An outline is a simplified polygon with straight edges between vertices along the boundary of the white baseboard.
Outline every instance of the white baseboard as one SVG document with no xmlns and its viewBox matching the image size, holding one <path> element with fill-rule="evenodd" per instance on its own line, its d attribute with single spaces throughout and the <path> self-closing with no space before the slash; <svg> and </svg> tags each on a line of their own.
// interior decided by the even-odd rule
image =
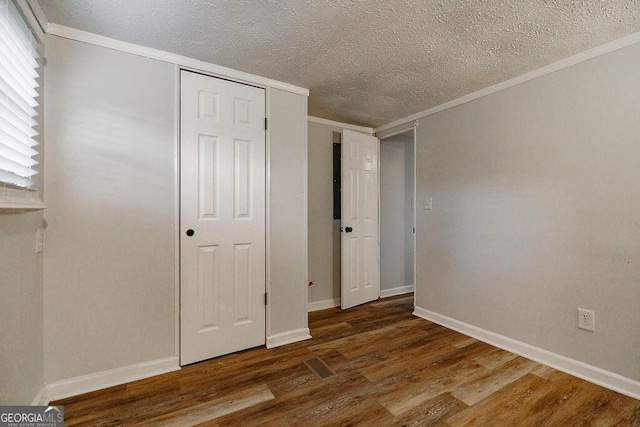
<svg viewBox="0 0 640 427">
<path fill-rule="evenodd" d="M 335 299 L 321 300 L 323 301 L 310 302 L 307 304 L 308 312 L 317 311 L 336 307 L 340 307 L 341 303 L 341 298 L 333 298 Z"/>
<path fill-rule="evenodd" d="M 333 298 L 335 299 L 330 299 L 312 302 L 309 302 L 307 306 L 309 312 L 317 311 L 341 306 L 341 298 Z M 414 285 L 409 285 L 407 286 L 402 286 L 390 289 L 380 290 L 380 297 L 385 298 L 398 295 L 414 292 Z"/>
<path fill-rule="evenodd" d="M 178 357 L 164 358 L 91 374 L 59 381 L 46 385 L 46 404 L 52 401 L 94 391 L 121 384 L 146 378 L 181 369 L 179 365 L 179 361 Z"/>
<path fill-rule="evenodd" d="M 47 388 L 48 387 L 44 384 L 43 384 L 40 389 L 38 393 L 31 403 L 31 406 L 43 406 L 48 404 L 50 400 L 48 397 Z"/>
<path fill-rule="evenodd" d="M 634 398 L 640 400 L 640 382 L 627 378 L 615 373 L 557 354 L 499 334 L 441 315 L 416 306 L 413 314 L 417 316 L 477 339 L 484 342 L 551 367 L 574 376 Z"/>
<path fill-rule="evenodd" d="M 268 336 L 266 340 L 266 347 L 270 349 L 280 346 L 293 343 L 304 340 L 312 338 L 310 334 L 309 328 L 302 328 L 295 330 Z"/>
<path fill-rule="evenodd" d="M 406 286 L 402 286 L 389 289 L 381 289 L 380 292 L 380 296 L 381 298 L 385 298 L 398 295 L 414 292 L 414 286 L 412 285 L 408 285 Z"/>
</svg>

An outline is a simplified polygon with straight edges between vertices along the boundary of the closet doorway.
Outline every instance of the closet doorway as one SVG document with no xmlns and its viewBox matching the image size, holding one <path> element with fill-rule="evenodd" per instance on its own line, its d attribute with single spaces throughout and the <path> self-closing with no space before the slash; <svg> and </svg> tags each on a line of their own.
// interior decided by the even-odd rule
<svg viewBox="0 0 640 427">
<path fill-rule="evenodd" d="M 415 131 L 413 125 L 411 128 L 388 136 L 384 136 L 380 138 L 380 277 L 380 296 L 385 297 L 413 292 L 415 283 Z"/>
</svg>

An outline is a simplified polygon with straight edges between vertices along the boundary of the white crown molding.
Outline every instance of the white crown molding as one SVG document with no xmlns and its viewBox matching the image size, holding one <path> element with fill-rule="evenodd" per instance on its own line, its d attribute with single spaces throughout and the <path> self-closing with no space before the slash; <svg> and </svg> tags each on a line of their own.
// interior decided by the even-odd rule
<svg viewBox="0 0 640 427">
<path fill-rule="evenodd" d="M 154 360 L 114 369 L 68 379 L 51 383 L 46 385 L 47 390 L 46 394 L 47 404 L 51 401 L 57 400 L 102 389 L 162 374 L 174 371 L 180 370 L 179 362 L 177 357 L 169 357 L 162 359 Z"/>
<path fill-rule="evenodd" d="M 335 299 L 330 299 L 312 302 L 307 303 L 308 312 L 318 311 L 321 310 L 338 307 L 341 305 L 341 298 L 333 298 Z"/>
<path fill-rule="evenodd" d="M 374 134 L 381 140 L 411 132 L 413 138 L 414 132 L 418 125 L 416 120 L 413 122 L 409 122 L 404 124 L 397 127 L 391 128 L 381 132 Z"/>
<path fill-rule="evenodd" d="M 125 42 L 53 23 L 48 23 L 46 32 L 48 34 L 116 50 L 193 69 L 198 70 L 214 75 L 231 79 L 249 84 L 278 89 L 306 96 L 310 95 L 308 89 L 267 78 L 224 67 L 176 54 L 131 43 Z"/>
<path fill-rule="evenodd" d="M 414 286 L 412 285 L 408 285 L 406 286 L 402 286 L 389 289 L 381 289 L 380 292 L 380 297 L 383 298 L 410 293 L 414 292 Z"/>
<path fill-rule="evenodd" d="M 528 344 L 439 314 L 416 306 L 413 314 L 417 316 L 474 338 L 497 347 L 543 364 L 577 377 L 636 399 L 640 399 L 640 382 L 624 377 L 620 375 Z"/>
<path fill-rule="evenodd" d="M 325 125 L 342 128 L 368 134 L 373 136 L 374 130 L 373 128 L 355 125 L 344 123 L 312 116 L 308 116 L 308 122 Z"/>
<path fill-rule="evenodd" d="M 558 71 L 580 63 L 612 52 L 635 44 L 640 42 L 640 32 L 638 32 L 561 60 L 543 67 L 494 85 L 439 105 L 415 114 L 402 118 L 376 128 L 375 127 L 375 134 L 437 113 L 495 93 L 503 90 Z"/>
<path fill-rule="evenodd" d="M 289 331 L 282 333 L 271 335 L 266 338 L 266 347 L 269 349 L 284 345 L 293 343 L 301 341 L 312 338 L 310 334 L 309 328 L 301 328 L 295 330 Z"/>
</svg>

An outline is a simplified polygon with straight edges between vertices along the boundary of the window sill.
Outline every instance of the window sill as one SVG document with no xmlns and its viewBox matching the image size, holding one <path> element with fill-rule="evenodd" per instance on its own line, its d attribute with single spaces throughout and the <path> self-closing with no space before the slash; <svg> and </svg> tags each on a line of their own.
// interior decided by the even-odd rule
<svg viewBox="0 0 640 427">
<path fill-rule="evenodd" d="M 39 198 L 37 191 L 16 189 L 4 187 L 5 188 L 0 188 L 0 213 L 17 213 L 25 211 L 33 211 L 45 209 L 45 205 Z"/>
</svg>

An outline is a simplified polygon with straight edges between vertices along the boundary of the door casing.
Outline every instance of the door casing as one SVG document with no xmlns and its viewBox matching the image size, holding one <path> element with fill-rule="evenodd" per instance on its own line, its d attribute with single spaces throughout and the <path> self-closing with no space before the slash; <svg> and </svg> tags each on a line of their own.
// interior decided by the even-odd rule
<svg viewBox="0 0 640 427">
<path fill-rule="evenodd" d="M 417 232 L 416 223 L 417 211 L 419 204 L 417 198 L 417 188 L 416 184 L 417 170 L 416 168 L 417 164 L 416 152 L 417 153 L 416 135 L 417 129 L 417 122 L 413 122 L 410 126 L 402 128 L 391 133 L 379 137 L 379 144 L 382 140 L 401 134 L 411 132 L 414 141 L 413 148 L 413 198 L 414 202 L 413 219 L 412 217 L 414 230 L 413 237 L 413 272 L 414 294 L 414 307 L 416 302 L 415 289 L 417 286 L 417 278 L 416 271 L 417 267 L 416 262 L 416 254 Z M 380 193 L 379 195 L 380 185 L 379 181 L 380 177 L 380 163 L 379 152 L 378 154 L 378 207 L 378 236 L 380 236 Z M 379 248 L 380 242 L 378 242 L 378 254 L 379 252 Z M 380 289 L 378 285 L 378 294 L 380 294 Z M 341 299 L 343 293 L 341 288 Z M 341 276 L 342 274 L 342 266 L 341 268 Z M 342 180 L 344 183 L 344 176 Z"/>
<path fill-rule="evenodd" d="M 414 294 L 414 308 L 416 304 L 416 294 L 415 290 L 417 287 L 417 277 L 416 273 L 417 269 L 416 260 L 417 227 L 416 226 L 417 212 L 419 205 L 417 198 L 417 188 L 416 184 L 417 170 L 416 168 L 417 164 L 417 160 L 416 156 L 417 152 L 416 136 L 417 130 L 417 122 L 414 122 L 409 126 L 379 137 L 379 141 L 395 136 L 406 133 L 411 132 L 413 139 L 413 198 L 414 202 L 413 217 L 413 225 L 414 229 L 413 238 L 413 272 Z M 380 195 L 378 195 L 378 201 L 380 202 Z M 379 205 L 379 211 L 378 215 L 380 215 L 380 204 Z"/>
</svg>

